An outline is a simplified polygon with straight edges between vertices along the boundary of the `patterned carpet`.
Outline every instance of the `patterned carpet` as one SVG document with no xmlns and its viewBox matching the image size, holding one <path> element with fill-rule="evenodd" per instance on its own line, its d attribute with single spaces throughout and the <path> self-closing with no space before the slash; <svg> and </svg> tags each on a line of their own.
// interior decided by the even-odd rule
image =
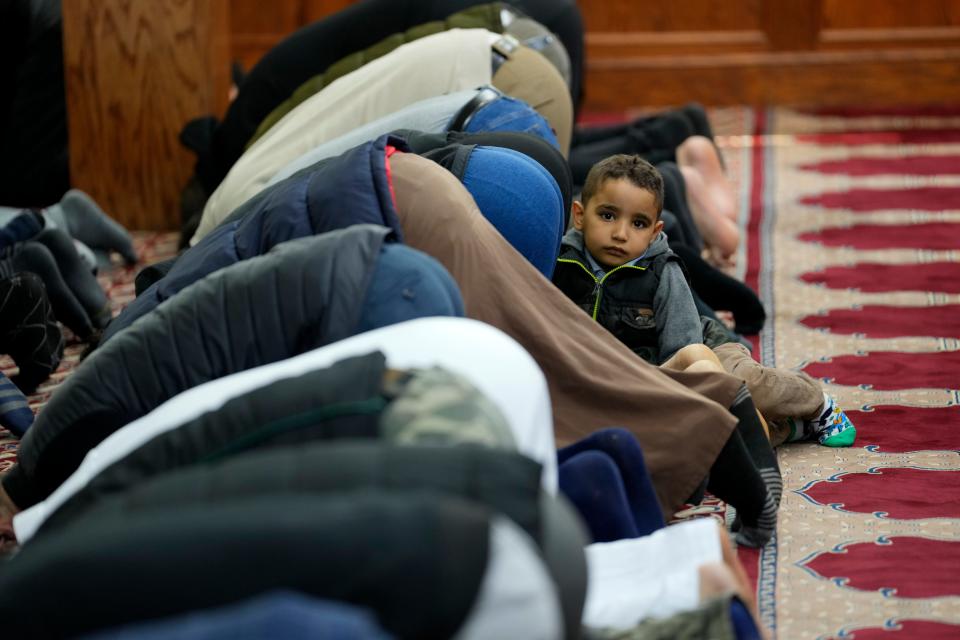
<svg viewBox="0 0 960 640">
<path fill-rule="evenodd" d="M 758 357 L 767 365 L 801 368 L 823 380 L 858 427 L 857 447 L 837 451 L 810 444 L 788 445 L 779 451 L 785 486 L 777 539 L 761 551 L 740 550 L 757 585 L 763 621 L 778 638 L 853 638 L 857 640 L 960 637 L 960 354 L 960 107 L 919 110 L 842 110 L 811 112 L 730 108 L 710 112 L 718 140 L 739 193 L 745 239 L 738 262 L 739 274 L 762 294 L 771 320 L 758 341 Z M 100 278 L 118 309 L 132 297 L 134 270 L 119 268 Z M 175 235 L 137 234 L 137 246 L 147 263 L 173 254 Z M 30 401 L 38 411 L 76 363 L 81 347 L 72 345 L 56 375 Z M 0 429 L 0 471 L 12 464 L 17 443 Z M 681 514 L 723 516 L 723 504 L 711 502 Z M 13 362 L 2 358 L 0 368 L 9 371 Z"/>
<path fill-rule="evenodd" d="M 719 141 L 737 172 L 748 238 L 742 275 L 761 293 L 771 318 L 761 338 L 760 356 L 765 364 L 801 368 L 824 381 L 858 427 L 857 447 L 837 451 L 810 444 L 789 445 L 779 452 L 785 488 L 776 541 L 758 554 L 742 554 L 757 572 L 762 617 L 778 638 L 960 638 L 960 396 L 960 314 L 960 107 L 919 110 L 733 111 L 718 120 Z"/>
</svg>

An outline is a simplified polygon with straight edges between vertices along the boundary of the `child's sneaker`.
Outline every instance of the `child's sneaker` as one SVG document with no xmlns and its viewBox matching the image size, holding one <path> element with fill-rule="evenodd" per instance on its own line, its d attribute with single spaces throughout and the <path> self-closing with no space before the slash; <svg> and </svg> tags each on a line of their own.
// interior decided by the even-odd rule
<svg viewBox="0 0 960 640">
<path fill-rule="evenodd" d="M 824 408 L 819 417 L 813 420 L 805 420 L 805 426 L 809 425 L 811 435 L 816 437 L 821 445 L 831 447 L 848 447 L 853 444 L 856 436 L 856 429 L 845 413 L 836 404 L 835 400 L 824 392 Z"/>
<path fill-rule="evenodd" d="M 856 435 L 856 429 L 845 413 L 836 404 L 835 400 L 824 392 L 824 407 L 819 417 L 811 420 L 803 420 L 795 418 L 789 418 L 785 421 L 790 430 L 787 442 L 817 439 L 821 445 L 831 447 L 847 447 L 853 445 Z"/>
</svg>

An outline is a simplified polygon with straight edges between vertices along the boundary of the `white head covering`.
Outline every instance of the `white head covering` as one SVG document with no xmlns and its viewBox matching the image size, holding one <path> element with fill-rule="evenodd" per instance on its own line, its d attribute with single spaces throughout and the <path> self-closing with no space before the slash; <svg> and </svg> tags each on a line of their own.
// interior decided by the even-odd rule
<svg viewBox="0 0 960 640">
<path fill-rule="evenodd" d="M 289 359 L 230 375 L 190 389 L 172 398 L 151 412 L 115 432 L 88 453 L 78 469 L 48 498 L 15 516 L 14 529 L 20 544 L 26 542 L 50 515 L 101 471 L 155 437 L 219 407 L 231 399 L 281 379 L 294 377 L 329 366 L 342 359 L 379 350 L 385 354 L 388 366 L 395 369 L 443 367 L 466 378 L 491 400 L 504 415 L 515 437 L 518 451 L 542 464 L 544 489 L 554 495 L 557 489 L 556 454 L 550 398 L 544 375 L 532 357 L 514 340 L 498 329 L 477 321 L 461 318 L 435 317 L 414 320 L 364 333 Z"/>
</svg>

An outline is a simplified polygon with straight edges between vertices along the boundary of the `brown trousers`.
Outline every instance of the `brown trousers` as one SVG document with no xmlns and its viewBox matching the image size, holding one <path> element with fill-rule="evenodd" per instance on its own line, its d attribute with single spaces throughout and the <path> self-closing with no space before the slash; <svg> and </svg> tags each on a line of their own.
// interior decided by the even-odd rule
<svg viewBox="0 0 960 640">
<path fill-rule="evenodd" d="M 786 418 L 807 419 L 817 417 L 823 406 L 823 395 L 821 385 L 806 373 L 787 369 L 766 367 L 756 362 L 744 345 L 737 343 L 726 343 L 713 349 L 725 371 L 744 381 L 758 410 L 769 422 L 771 441 L 774 446 L 781 444 L 789 434 L 789 427 L 785 423 Z"/>
</svg>

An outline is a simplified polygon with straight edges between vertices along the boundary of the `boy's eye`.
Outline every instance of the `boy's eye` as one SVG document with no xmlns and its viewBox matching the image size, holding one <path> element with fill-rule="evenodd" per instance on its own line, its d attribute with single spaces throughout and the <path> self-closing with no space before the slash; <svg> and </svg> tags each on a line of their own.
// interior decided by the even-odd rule
<svg viewBox="0 0 960 640">
<path fill-rule="evenodd" d="M 614 215 L 611 212 L 607 211 L 601 211 L 600 210 L 599 215 L 602 219 L 606 221 L 610 221 L 614 219 Z"/>
<path fill-rule="evenodd" d="M 647 226 L 646 221 L 639 219 L 633 222 L 634 226 L 639 229 L 645 228 Z"/>
</svg>

